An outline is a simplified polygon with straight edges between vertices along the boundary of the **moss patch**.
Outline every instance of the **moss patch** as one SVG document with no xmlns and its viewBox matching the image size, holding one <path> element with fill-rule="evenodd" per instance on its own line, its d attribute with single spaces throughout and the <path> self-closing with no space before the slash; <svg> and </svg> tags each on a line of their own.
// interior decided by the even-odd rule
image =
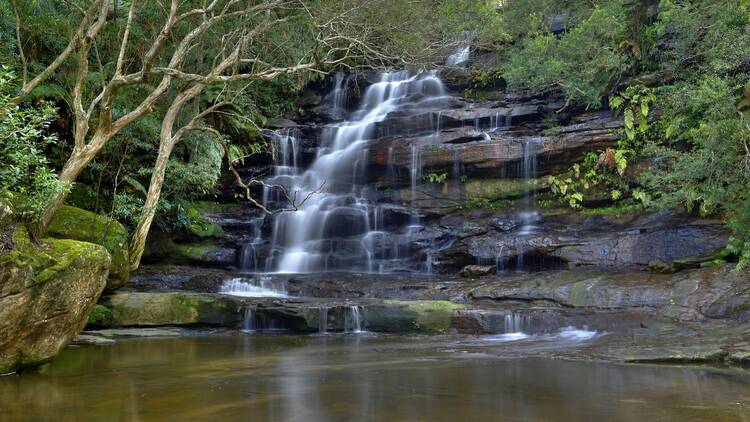
<svg viewBox="0 0 750 422">
<path fill-rule="evenodd" d="M 113 317 L 112 313 L 109 308 L 99 304 L 95 304 L 93 308 L 89 317 L 87 324 L 88 326 L 99 327 L 107 327 L 111 326 L 113 321 Z"/>
<path fill-rule="evenodd" d="M 104 246 L 110 254 L 112 258 L 108 288 L 112 289 L 125 284 L 129 278 L 128 245 L 128 233 L 124 226 L 113 219 L 71 206 L 62 206 L 51 222 L 48 228 L 48 234 L 53 237 L 63 239 L 70 239 L 97 244 Z"/>
<path fill-rule="evenodd" d="M 518 179 L 478 179 L 476 180 L 470 180 L 465 183 L 465 187 L 466 197 L 474 199 L 480 198 L 485 199 L 496 199 L 521 197 L 526 193 L 530 191 L 546 187 L 546 179 L 531 180 L 528 184 L 524 180 Z"/>
<path fill-rule="evenodd" d="M 222 227 L 216 224 L 212 223 L 205 217 L 203 215 L 198 207 L 191 207 L 186 210 L 187 223 L 186 228 L 191 234 L 200 238 L 221 237 L 224 233 Z"/>
<path fill-rule="evenodd" d="M 221 325 L 235 325 L 241 318 L 238 301 L 221 295 L 176 292 L 166 293 L 118 293 L 104 299 L 101 304 L 107 307 L 112 312 L 112 326 L 143 326 L 204 324 Z"/>
<path fill-rule="evenodd" d="M 31 267 L 33 272 L 30 282 L 34 284 L 44 283 L 58 276 L 60 272 L 67 271 L 73 262 L 79 259 L 109 262 L 110 258 L 100 245 L 68 239 L 43 239 L 39 247 L 33 246 L 24 229 L 17 229 L 14 234 L 14 239 L 16 246 L 10 254 L 0 255 L 0 262 L 7 264 L 12 263 L 19 267 Z"/>
<path fill-rule="evenodd" d="M 410 301 L 388 300 L 383 302 L 383 304 L 365 307 L 365 318 L 375 331 L 396 332 L 403 332 L 414 331 L 432 333 L 447 332 L 451 327 L 451 322 L 454 312 L 466 306 L 447 301 Z"/>
</svg>

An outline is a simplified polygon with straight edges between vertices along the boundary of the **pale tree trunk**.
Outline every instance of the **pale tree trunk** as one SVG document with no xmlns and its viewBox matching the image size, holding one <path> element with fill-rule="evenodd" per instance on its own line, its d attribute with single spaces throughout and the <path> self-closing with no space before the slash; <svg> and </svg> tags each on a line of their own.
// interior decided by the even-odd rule
<svg viewBox="0 0 750 422">
<path fill-rule="evenodd" d="M 59 180 L 64 183 L 71 184 L 75 181 L 81 172 L 91 161 L 96 155 L 100 148 L 94 150 L 87 148 L 80 150 L 76 148 L 68 159 L 59 175 Z M 67 189 L 55 194 L 48 204 L 43 212 L 36 230 L 36 233 L 39 237 L 44 235 L 52 219 L 64 202 L 68 193 Z"/>
<path fill-rule="evenodd" d="M 156 210 L 164 180 L 166 168 L 173 148 L 176 143 L 171 139 L 161 143 L 158 155 L 154 166 L 152 175 L 143 210 L 137 226 L 131 237 L 130 242 L 129 258 L 131 271 L 136 270 L 140 264 L 140 260 L 144 251 L 147 238 Z"/>
<path fill-rule="evenodd" d="M 164 181 L 165 173 L 173 148 L 180 139 L 183 133 L 191 128 L 204 114 L 196 114 L 190 122 L 173 135 L 174 125 L 184 105 L 199 94 L 206 86 L 202 84 L 195 84 L 182 93 L 178 94 L 165 114 L 160 130 L 160 147 L 154 167 L 144 205 L 139 222 L 130 240 L 129 257 L 131 271 L 135 271 L 139 266 L 142 255 L 144 251 L 147 238 L 156 211 Z"/>
</svg>

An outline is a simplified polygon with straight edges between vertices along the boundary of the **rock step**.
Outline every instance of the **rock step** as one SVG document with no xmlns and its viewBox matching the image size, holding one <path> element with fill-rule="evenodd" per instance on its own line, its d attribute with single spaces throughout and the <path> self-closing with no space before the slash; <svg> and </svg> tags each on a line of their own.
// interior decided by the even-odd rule
<svg viewBox="0 0 750 422">
<path fill-rule="evenodd" d="M 337 301 L 309 298 L 245 298 L 213 293 L 173 292 L 148 293 L 144 292 L 118 292 L 103 298 L 100 304 L 111 312 L 111 317 L 106 318 L 107 327 L 142 327 L 207 325 L 240 328 L 248 317 L 248 311 L 257 319 L 262 319 L 268 327 L 281 328 L 296 332 L 335 331 L 345 331 L 352 308 L 356 307 L 360 313 L 362 329 L 378 332 L 420 332 L 435 333 L 449 331 L 454 313 L 466 306 L 448 301 L 429 300 L 413 301 L 387 300 Z"/>
</svg>

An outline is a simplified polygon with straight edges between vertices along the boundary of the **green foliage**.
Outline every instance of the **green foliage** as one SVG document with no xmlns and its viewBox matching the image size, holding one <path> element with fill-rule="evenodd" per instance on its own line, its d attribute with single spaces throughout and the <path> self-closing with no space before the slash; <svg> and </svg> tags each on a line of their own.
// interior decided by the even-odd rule
<svg viewBox="0 0 750 422">
<path fill-rule="evenodd" d="M 50 130 L 50 124 L 56 115 L 56 109 L 52 103 L 40 102 L 33 107 L 10 106 L 9 101 L 11 97 L 10 90 L 15 78 L 14 74 L 4 65 L 0 70 L 0 113 L 0 151 L 0 193 L 11 197 L 9 202 L 13 205 L 15 218 L 26 223 L 34 223 L 52 196 L 66 188 L 49 166 L 49 162 L 44 152 L 47 147 L 56 143 L 57 137 Z"/>
<path fill-rule="evenodd" d="M 611 97 L 609 104 L 613 111 L 623 114 L 624 118 L 625 133 L 629 141 L 634 142 L 638 133 L 645 134 L 649 127 L 648 118 L 651 105 L 656 101 L 656 96 L 653 90 L 649 88 L 640 86 L 629 86 L 625 91 Z"/>
<path fill-rule="evenodd" d="M 423 176 L 423 179 L 431 183 L 440 184 L 444 183 L 447 180 L 448 174 L 447 172 L 437 173 L 431 172 Z"/>
<path fill-rule="evenodd" d="M 537 19 L 539 23 L 528 27 L 529 34 L 521 39 L 517 47 L 510 50 L 507 64 L 504 67 L 504 76 L 511 87 L 536 89 L 540 90 L 555 87 L 561 88 L 567 100 L 574 102 L 597 106 L 601 106 L 601 99 L 611 91 L 615 82 L 627 68 L 628 53 L 618 46 L 628 37 L 628 22 L 624 1 L 595 1 L 595 6 L 580 13 L 589 12 L 578 24 L 560 36 L 547 32 L 542 22 L 547 21 L 539 14 L 530 14 L 531 19 Z"/>
<path fill-rule="evenodd" d="M 549 175 L 548 180 L 552 193 L 564 203 L 573 208 L 581 208 L 585 197 L 592 195 L 597 199 L 610 201 L 616 203 L 631 197 L 639 201 L 644 200 L 643 191 L 632 191 L 634 181 L 625 175 L 628 165 L 640 157 L 649 127 L 648 121 L 651 104 L 656 101 L 656 96 L 652 89 L 640 86 L 630 86 L 624 91 L 610 97 L 610 105 L 614 112 L 623 113 L 625 138 L 618 141 L 617 148 L 609 148 L 600 154 L 588 153 L 582 163 L 573 165 L 567 173 L 559 177 Z"/>
<path fill-rule="evenodd" d="M 731 207 L 731 217 L 729 220 L 729 226 L 733 232 L 733 236 L 729 239 L 728 250 L 739 257 L 737 268 L 740 270 L 750 269 L 750 192 L 747 192 L 744 200 L 740 203 Z"/>
</svg>

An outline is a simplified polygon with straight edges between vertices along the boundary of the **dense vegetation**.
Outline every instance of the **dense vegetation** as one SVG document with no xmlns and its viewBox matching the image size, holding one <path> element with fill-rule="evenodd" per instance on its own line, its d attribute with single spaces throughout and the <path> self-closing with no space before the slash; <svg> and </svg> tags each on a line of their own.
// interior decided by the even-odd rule
<svg viewBox="0 0 750 422">
<path fill-rule="evenodd" d="M 750 0 L 565 0 L 357 1 L 313 1 L 245 2 L 246 6 L 268 4 L 267 10 L 215 25 L 193 42 L 163 92 L 137 117 L 108 138 L 73 178 L 58 178 L 76 152 L 76 143 L 92 144 L 104 119 L 118 119 L 139 108 L 168 73 L 154 71 L 136 82 L 119 87 L 106 115 L 96 95 L 121 75 L 149 68 L 148 53 L 169 14 L 168 7 L 158 2 L 113 1 L 107 7 L 107 20 L 92 39 L 79 40 L 75 51 L 84 56 L 70 55 L 37 86 L 17 99 L 25 84 L 39 74 L 66 48 L 78 28 L 69 26 L 102 1 L 7 1 L 0 12 L 0 80 L 0 158 L 0 186 L 5 196 L 11 194 L 20 219 L 33 225 L 61 192 L 67 203 L 114 216 L 134 228 L 156 215 L 156 224 L 168 231 L 190 223 L 187 201 L 216 195 L 224 163 L 265 149 L 260 130 L 269 118 L 295 114 L 294 93 L 308 81 L 334 69 L 438 64 L 449 47 L 469 35 L 476 51 L 494 54 L 497 59 L 474 69 L 479 84 L 503 80 L 512 89 L 539 90 L 564 97 L 567 108 L 609 108 L 622 115 L 626 125 L 617 148 L 588 155 L 583 162 L 572 165 L 568 172 L 549 179 L 556 199 L 573 208 L 592 207 L 590 198 L 608 198 L 606 206 L 668 208 L 682 205 L 699 215 L 723 215 L 734 232 L 730 248 L 739 256 L 741 268 L 750 262 Z M 202 24 L 198 14 L 179 22 L 153 62 L 163 67 L 180 48 L 178 41 Z M 229 80 L 190 78 L 185 74 L 207 76 L 232 47 L 240 47 L 243 59 L 228 64 L 218 75 L 253 75 Z M 160 150 L 168 146 L 163 176 L 154 207 L 147 205 Z M 164 120 L 178 102 L 178 116 L 165 135 Z M 180 14 L 204 6 L 202 1 L 180 2 Z M 91 103 L 88 119 L 77 118 L 76 110 Z M 260 31 L 251 41 L 237 27 Z M 129 31 L 130 45 L 120 48 Z"/>
<path fill-rule="evenodd" d="M 650 208 L 668 208 L 680 205 L 703 216 L 720 215 L 725 216 L 734 234 L 729 248 L 740 256 L 740 268 L 750 265 L 750 117 L 750 3 L 743 0 L 696 1 L 650 0 L 626 1 L 518 1 L 508 1 L 500 13 L 517 23 L 501 40 L 510 40 L 498 53 L 503 57 L 500 73 L 511 87 L 560 92 L 568 102 L 569 107 L 609 107 L 623 115 L 626 127 L 617 149 L 589 155 L 583 163 L 575 164 L 567 174 L 551 178 L 553 191 L 566 204 L 577 208 L 585 206 L 588 198 L 607 194 L 616 206 L 636 204 Z"/>
</svg>

